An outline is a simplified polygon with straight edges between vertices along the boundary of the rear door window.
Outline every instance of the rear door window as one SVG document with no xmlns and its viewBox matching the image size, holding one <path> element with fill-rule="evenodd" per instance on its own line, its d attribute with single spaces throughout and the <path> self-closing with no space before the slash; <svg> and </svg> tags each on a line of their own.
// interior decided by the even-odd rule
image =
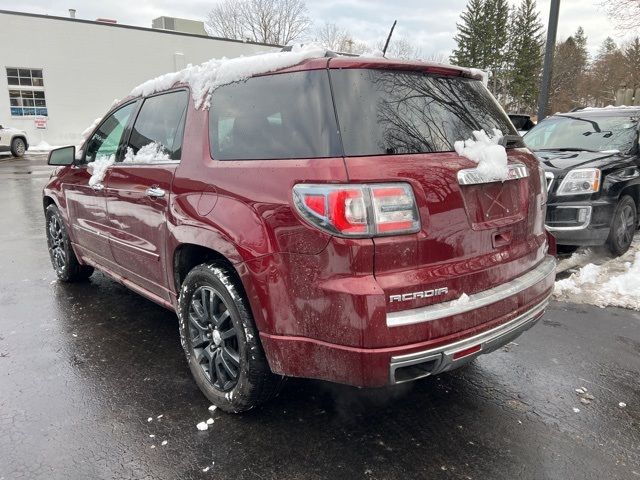
<svg viewBox="0 0 640 480">
<path fill-rule="evenodd" d="M 219 160 L 314 158 L 342 156 L 328 80 L 327 71 L 307 71 L 257 77 L 218 88 L 213 94 L 210 112 L 210 141 L 212 157 Z"/>
<path fill-rule="evenodd" d="M 124 161 L 139 163 L 150 163 L 155 160 L 179 160 L 181 156 L 184 125 L 189 95 L 186 90 L 179 90 L 150 97 L 145 100 L 134 123 L 128 143 Z"/>
<path fill-rule="evenodd" d="M 483 129 L 490 134 L 495 127 L 505 134 L 516 134 L 511 123 L 503 110 L 480 81 L 458 77 L 437 76 L 416 72 L 363 69 L 331 70 L 331 78 L 338 117 L 346 156 L 423 153 L 453 151 L 455 141 L 472 138 L 472 131 Z"/>
</svg>

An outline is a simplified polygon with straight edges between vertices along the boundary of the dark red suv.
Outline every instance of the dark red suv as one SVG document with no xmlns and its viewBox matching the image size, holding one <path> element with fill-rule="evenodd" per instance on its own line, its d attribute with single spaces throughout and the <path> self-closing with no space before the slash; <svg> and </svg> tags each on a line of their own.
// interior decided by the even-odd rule
<svg viewBox="0 0 640 480">
<path fill-rule="evenodd" d="M 328 57 L 307 59 L 298 64 L 211 89 L 204 103 L 189 80 L 158 91 L 157 86 L 119 103 L 90 131 L 79 152 L 69 146 L 50 153 L 50 164 L 60 165 L 44 190 L 48 243 L 54 268 L 62 281 L 86 280 L 96 268 L 149 299 L 178 312 L 183 347 L 197 384 L 212 402 L 227 411 L 243 411 L 273 396 L 285 376 L 308 377 L 365 387 L 396 384 L 447 371 L 502 346 L 533 325 L 545 311 L 556 274 L 544 226 L 546 194 L 543 175 L 534 156 L 518 142 L 508 143 L 509 173 L 507 181 L 495 181 L 477 172 L 475 163 L 455 153 L 454 142 L 472 137 L 473 131 L 497 129 L 508 135 L 516 134 L 512 124 L 477 76 L 468 70 L 433 64 L 357 58 Z"/>
</svg>

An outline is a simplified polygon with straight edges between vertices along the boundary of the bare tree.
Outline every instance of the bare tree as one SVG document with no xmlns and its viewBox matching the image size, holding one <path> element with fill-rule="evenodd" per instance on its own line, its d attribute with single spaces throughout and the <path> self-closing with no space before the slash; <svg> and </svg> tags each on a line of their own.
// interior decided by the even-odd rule
<svg viewBox="0 0 640 480">
<path fill-rule="evenodd" d="M 347 30 L 339 27 L 333 23 L 326 23 L 315 29 L 314 39 L 330 50 L 341 53 L 360 54 L 368 50 L 368 46 L 366 43 L 355 40 Z"/>
<path fill-rule="evenodd" d="M 405 37 L 395 38 L 392 37 L 387 50 L 386 57 L 390 58 L 407 59 L 418 59 L 422 57 L 422 52 L 420 48 L 415 46 Z M 381 51 L 384 47 L 384 41 L 380 41 L 375 46 Z"/>
<path fill-rule="evenodd" d="M 602 0 L 601 4 L 606 10 L 608 15 L 621 30 L 633 30 L 640 27 L 640 0 Z"/>
<path fill-rule="evenodd" d="M 206 23 L 210 34 L 229 38 L 281 45 L 285 45 L 300 38 L 307 32 L 311 25 L 311 21 L 307 14 L 307 8 L 303 0 L 223 0 L 214 6 L 208 15 Z"/>
</svg>

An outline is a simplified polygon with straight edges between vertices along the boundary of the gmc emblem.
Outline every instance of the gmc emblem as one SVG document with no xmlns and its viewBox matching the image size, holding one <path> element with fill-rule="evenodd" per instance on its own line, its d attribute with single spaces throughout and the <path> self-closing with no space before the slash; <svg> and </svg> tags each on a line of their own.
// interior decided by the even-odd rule
<svg viewBox="0 0 640 480">
<path fill-rule="evenodd" d="M 445 295 L 449 292 L 447 287 L 445 287 L 435 289 L 410 293 L 399 295 L 392 295 L 389 297 L 390 303 L 397 302 L 411 301 L 412 300 L 432 297 Z"/>
</svg>

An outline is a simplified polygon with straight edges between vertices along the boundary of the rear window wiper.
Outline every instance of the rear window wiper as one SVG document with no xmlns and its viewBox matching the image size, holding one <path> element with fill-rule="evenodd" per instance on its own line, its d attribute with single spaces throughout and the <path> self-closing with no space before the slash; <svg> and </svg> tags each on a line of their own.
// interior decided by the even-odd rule
<svg viewBox="0 0 640 480">
<path fill-rule="evenodd" d="M 558 147 L 554 148 L 550 148 L 536 149 L 538 151 L 557 151 L 578 152 L 585 152 L 600 153 L 598 152 L 600 151 L 583 148 L 569 147 Z"/>
</svg>

